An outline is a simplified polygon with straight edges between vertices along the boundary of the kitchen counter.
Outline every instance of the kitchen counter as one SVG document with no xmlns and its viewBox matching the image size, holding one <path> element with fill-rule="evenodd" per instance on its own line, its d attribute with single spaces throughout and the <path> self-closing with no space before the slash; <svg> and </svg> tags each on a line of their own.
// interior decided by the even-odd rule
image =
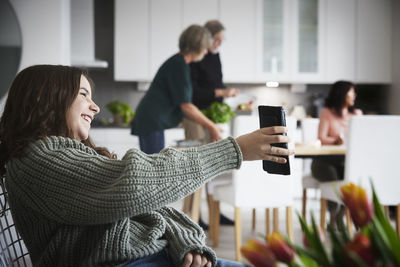
<svg viewBox="0 0 400 267">
<path fill-rule="evenodd" d="M 103 146 L 107 148 L 112 152 L 114 152 L 117 154 L 118 158 L 122 158 L 128 149 L 134 148 L 139 149 L 139 140 L 138 136 L 131 135 L 130 131 L 130 127 L 126 127 L 107 125 L 99 125 L 97 126 L 93 126 L 90 131 L 90 136 L 94 142 L 98 146 Z M 168 147 L 172 146 L 176 146 L 178 140 L 184 140 L 184 128 L 172 128 L 164 131 L 165 137 L 165 146 Z"/>
</svg>

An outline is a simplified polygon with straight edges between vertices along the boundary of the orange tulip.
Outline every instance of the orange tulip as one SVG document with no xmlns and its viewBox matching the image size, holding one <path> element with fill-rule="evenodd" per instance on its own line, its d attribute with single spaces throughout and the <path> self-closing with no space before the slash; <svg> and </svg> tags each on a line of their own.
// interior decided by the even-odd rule
<svg viewBox="0 0 400 267">
<path fill-rule="evenodd" d="M 354 183 L 350 183 L 341 187 L 342 199 L 344 203 L 349 210 L 351 215 L 352 220 L 357 227 L 362 227 L 366 225 L 371 222 L 374 214 L 373 208 L 372 204 L 368 201 L 366 191 L 362 188 L 353 184 Z"/>
<path fill-rule="evenodd" d="M 356 265 L 350 257 L 350 253 L 354 253 L 356 255 L 369 266 L 374 266 L 375 264 L 375 259 L 372 248 L 371 243 L 368 237 L 362 233 L 358 233 L 351 242 L 350 242 L 345 245 L 345 249 L 348 254 L 348 258 L 347 256 L 348 261 L 351 266 L 355 266 Z"/>
<path fill-rule="evenodd" d="M 272 234 L 268 236 L 267 240 L 269 245 L 275 256 L 278 260 L 287 264 L 289 264 L 293 261 L 295 254 L 294 250 L 293 249 L 278 232 L 273 232 Z"/>
<path fill-rule="evenodd" d="M 274 267 L 276 264 L 276 260 L 269 246 L 266 244 L 262 242 L 255 239 L 249 239 L 245 245 L 241 247 L 241 252 L 246 259 L 252 264 L 256 267 Z"/>
</svg>

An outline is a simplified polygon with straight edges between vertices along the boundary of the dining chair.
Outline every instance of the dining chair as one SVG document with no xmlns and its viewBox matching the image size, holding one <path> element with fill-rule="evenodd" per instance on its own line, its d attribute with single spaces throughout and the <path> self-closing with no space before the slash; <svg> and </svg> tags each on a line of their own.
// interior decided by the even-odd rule
<svg viewBox="0 0 400 267">
<path fill-rule="evenodd" d="M 207 201 L 209 213 L 208 217 L 209 219 L 209 237 L 213 236 L 212 235 L 212 220 L 211 220 L 213 212 L 212 210 L 213 204 L 213 195 L 214 187 L 217 186 L 232 183 L 232 175 L 229 173 L 226 173 L 219 175 L 209 182 L 204 186 L 206 194 Z M 191 121 L 187 119 L 184 119 L 183 123 L 185 131 L 185 141 L 195 141 L 199 142 L 195 145 L 200 145 L 208 142 L 210 138 L 208 131 L 200 125 Z M 191 219 L 197 223 L 199 223 L 203 190 L 203 186 L 195 192 L 185 198 L 183 206 L 183 212 L 187 214 Z M 225 124 L 218 123 L 217 125 L 222 129 L 221 138 L 226 138 L 231 135 L 231 127 L 229 123 L 223 123 Z"/>
<path fill-rule="evenodd" d="M 302 197 L 302 214 L 303 218 L 306 218 L 307 202 L 307 189 L 311 189 L 318 190 L 319 188 L 319 181 L 312 175 L 311 170 L 311 165 L 312 159 L 303 159 L 303 167 L 302 186 L 303 190 Z M 301 120 L 302 140 L 304 144 L 313 145 L 318 145 L 318 136 L 319 118 L 305 118 Z"/>
<path fill-rule="evenodd" d="M 21 237 L 17 231 L 11 214 L 10 209 L 6 200 L 7 193 L 2 183 L 0 189 L 0 205 L 1 209 L 0 214 L 0 266 L 9 266 L 28 267 L 32 266 L 32 265 L 28 251 Z"/>
<path fill-rule="evenodd" d="M 291 175 L 286 176 L 269 174 L 263 170 L 261 161 L 249 161 L 243 162 L 240 169 L 232 171 L 232 183 L 215 187 L 213 195 L 214 199 L 213 214 L 213 243 L 214 247 L 218 247 L 219 237 L 219 221 L 220 202 L 228 204 L 234 207 L 234 224 L 235 246 L 236 260 L 240 261 L 241 257 L 240 253 L 241 241 L 242 237 L 241 232 L 241 208 L 265 208 L 266 224 L 266 233 L 270 234 L 270 226 L 269 222 L 270 216 L 269 209 L 273 207 L 273 230 L 278 232 L 279 228 L 278 217 L 278 207 L 286 207 L 286 227 L 289 238 L 293 240 L 292 211 L 292 205 L 294 197 L 293 188 L 293 180 L 295 175 L 298 174 L 294 169 L 294 157 L 290 155 Z M 259 128 L 259 120 L 258 116 L 236 116 L 233 122 L 233 136 L 237 137 L 243 134 L 248 133 Z M 293 136 L 296 129 L 296 119 L 293 117 L 287 117 L 288 136 Z M 294 142 L 289 143 L 290 148 L 294 148 Z"/>
<path fill-rule="evenodd" d="M 345 159 L 345 169 L 344 180 L 339 182 L 326 182 L 320 183 L 321 195 L 322 201 L 331 200 L 340 202 L 337 193 L 341 185 L 351 182 L 362 186 L 371 194 L 371 188 L 370 181 L 374 185 L 378 198 L 383 206 L 397 206 L 396 225 L 397 232 L 400 234 L 400 176 L 399 167 L 400 159 L 399 155 L 400 147 L 400 116 L 388 115 L 367 115 L 365 116 L 355 116 L 350 119 L 346 147 L 347 145 L 347 151 Z M 325 213 L 321 213 L 321 222 L 324 221 Z"/>
</svg>

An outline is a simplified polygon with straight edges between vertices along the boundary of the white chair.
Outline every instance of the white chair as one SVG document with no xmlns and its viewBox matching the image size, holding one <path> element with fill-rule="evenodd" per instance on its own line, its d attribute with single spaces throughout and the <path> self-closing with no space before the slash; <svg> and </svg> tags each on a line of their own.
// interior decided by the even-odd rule
<svg viewBox="0 0 400 267">
<path fill-rule="evenodd" d="M 355 116 L 350 119 L 348 131 L 347 148 L 345 163 L 345 171 L 344 180 L 339 182 L 328 182 L 320 183 L 321 197 L 323 201 L 329 200 L 338 201 L 337 191 L 341 185 L 351 182 L 363 186 L 370 194 L 371 190 L 370 181 L 373 183 L 379 199 L 383 206 L 393 205 L 397 206 L 396 228 L 398 233 L 400 233 L 400 227 L 399 223 L 400 215 L 400 174 L 399 170 L 400 148 L 400 116 L 367 115 L 369 116 Z M 325 215 L 321 213 L 321 222 Z"/>
<path fill-rule="evenodd" d="M 292 217 L 291 207 L 293 202 L 293 183 L 294 175 L 292 165 L 291 168 L 291 175 L 287 176 L 269 174 L 262 170 L 262 161 L 248 161 L 242 163 L 241 169 L 232 171 L 232 184 L 214 187 L 214 209 L 213 219 L 214 217 L 213 227 L 214 247 L 218 246 L 219 222 L 219 203 L 223 202 L 234 206 L 235 238 L 235 244 L 236 260 L 240 261 L 241 231 L 241 223 L 240 208 L 254 208 L 259 207 L 266 208 L 267 228 L 267 235 L 269 232 L 269 208 L 274 208 L 274 231 L 278 231 L 278 207 L 286 207 L 286 221 L 289 238 L 293 238 Z M 233 136 L 236 137 L 254 130 L 259 129 L 259 120 L 258 116 L 238 116 L 234 118 L 233 127 Z M 293 137 L 296 127 L 296 119 L 292 117 L 287 117 L 288 135 Z M 289 147 L 293 148 L 294 144 L 290 142 Z M 294 162 L 291 155 L 290 163 Z"/>
<path fill-rule="evenodd" d="M 200 218 L 201 202 L 201 198 L 203 191 L 202 187 L 195 192 L 185 198 L 183 208 L 183 212 L 187 214 L 192 220 L 198 223 Z M 212 210 L 213 202 L 213 192 L 215 186 L 224 185 L 232 183 L 232 177 L 231 173 L 225 173 L 216 177 L 205 185 L 206 190 L 206 194 L 209 211 L 209 229 L 212 230 L 212 222 L 211 220 L 213 212 Z M 204 140 L 210 140 L 209 132 L 204 128 L 198 124 L 191 121 L 187 119 L 184 119 L 183 123 L 185 130 L 185 139 L 191 141 L 195 140 L 199 142 L 209 142 Z M 224 131 L 220 134 L 222 138 L 226 138 L 231 135 L 231 128 L 229 123 L 225 123 L 223 124 L 219 123 L 218 126 Z M 209 232 L 209 236 L 213 235 Z"/>
<path fill-rule="evenodd" d="M 302 197 L 302 214 L 303 218 L 306 218 L 307 196 L 307 189 L 319 189 L 319 182 L 311 173 L 311 159 L 304 159 L 303 164 L 303 169 L 304 171 L 302 179 L 303 194 Z M 311 145 L 317 143 L 318 139 L 318 135 L 319 119 L 317 118 L 304 118 L 301 122 L 302 135 L 303 139 L 303 143 Z"/>
</svg>

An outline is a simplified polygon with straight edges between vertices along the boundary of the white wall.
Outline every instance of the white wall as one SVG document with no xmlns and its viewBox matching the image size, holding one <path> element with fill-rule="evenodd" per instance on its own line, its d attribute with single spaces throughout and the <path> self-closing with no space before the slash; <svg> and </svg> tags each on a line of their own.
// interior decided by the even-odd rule
<svg viewBox="0 0 400 267">
<path fill-rule="evenodd" d="M 22 35 L 22 54 L 19 71 L 31 65 L 38 64 L 57 64 L 70 65 L 70 0 L 37 0 L 33 1 L 19 0 L 14 0 L 9 2 L 11 3 L 15 11 L 20 24 Z"/>
<path fill-rule="evenodd" d="M 56 64 L 71 65 L 70 20 L 70 0 L 37 0 L 33 1 L 21 0 L 12 0 L 10 3 L 14 9 L 20 25 L 22 37 L 22 51 L 21 60 L 18 72 L 26 67 L 37 64 Z M 3 112 L 6 95 L 0 101 L 0 115 Z"/>
<path fill-rule="evenodd" d="M 400 44 L 400 33 L 399 29 L 400 25 L 400 1 L 396 0 L 392 2 L 392 86 L 389 93 L 388 98 L 388 103 L 389 107 L 388 108 L 389 114 L 400 114 L 400 48 L 399 50 Z"/>
</svg>

